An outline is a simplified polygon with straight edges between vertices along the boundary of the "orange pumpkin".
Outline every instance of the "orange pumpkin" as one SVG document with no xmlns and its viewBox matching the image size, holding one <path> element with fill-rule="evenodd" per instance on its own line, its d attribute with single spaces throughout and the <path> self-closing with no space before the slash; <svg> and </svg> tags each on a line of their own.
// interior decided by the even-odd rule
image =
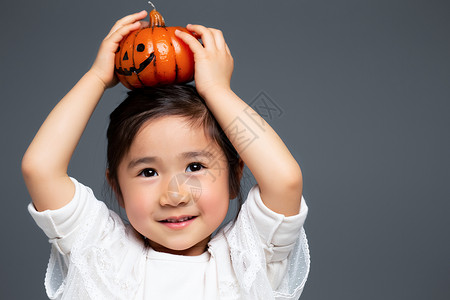
<svg viewBox="0 0 450 300">
<path fill-rule="evenodd" d="M 115 56 L 115 71 L 121 83 L 130 89 L 161 85 L 182 83 L 193 80 L 194 72 L 194 61 L 193 54 L 187 45 L 175 36 L 175 29 L 190 33 L 186 28 L 180 27 L 166 27 L 162 15 L 154 9 L 149 14 L 150 21 L 149 27 L 140 29 L 131 33 L 121 41 L 119 48 Z"/>
</svg>

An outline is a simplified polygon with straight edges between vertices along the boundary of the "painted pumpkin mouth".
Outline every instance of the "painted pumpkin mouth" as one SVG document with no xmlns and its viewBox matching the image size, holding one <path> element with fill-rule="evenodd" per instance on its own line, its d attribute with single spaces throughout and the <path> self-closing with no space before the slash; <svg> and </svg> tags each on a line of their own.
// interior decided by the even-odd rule
<svg viewBox="0 0 450 300">
<path fill-rule="evenodd" d="M 125 76 L 131 76 L 133 73 L 138 74 L 144 70 L 155 58 L 154 52 L 152 52 L 149 57 L 142 62 L 139 66 L 139 68 L 131 67 L 129 70 L 121 67 L 119 68 L 115 68 L 115 70 L 117 73 L 117 74 Z"/>
</svg>

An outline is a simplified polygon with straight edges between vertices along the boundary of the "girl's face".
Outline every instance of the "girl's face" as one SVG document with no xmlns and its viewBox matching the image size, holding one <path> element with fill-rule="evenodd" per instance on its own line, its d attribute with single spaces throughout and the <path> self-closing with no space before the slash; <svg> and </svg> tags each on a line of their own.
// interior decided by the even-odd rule
<svg viewBox="0 0 450 300">
<path fill-rule="evenodd" d="M 199 255 L 205 251 L 210 236 L 225 218 L 229 204 L 228 165 L 223 152 L 218 145 L 206 136 L 202 126 L 190 126 L 183 117 L 169 116 L 147 122 L 139 130 L 128 152 L 124 157 L 118 167 L 118 179 L 123 199 L 124 207 L 131 225 L 141 234 L 149 239 L 151 247 L 157 251 L 183 255 Z"/>
</svg>

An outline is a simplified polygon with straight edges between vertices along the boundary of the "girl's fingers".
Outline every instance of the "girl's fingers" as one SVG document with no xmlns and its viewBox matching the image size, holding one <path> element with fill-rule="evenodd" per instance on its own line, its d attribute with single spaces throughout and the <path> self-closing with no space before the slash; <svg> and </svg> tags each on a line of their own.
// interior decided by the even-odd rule
<svg viewBox="0 0 450 300">
<path fill-rule="evenodd" d="M 194 54 L 204 50 L 216 50 L 225 51 L 229 55 L 231 55 L 229 48 L 225 41 L 222 31 L 217 29 L 211 28 L 207 28 L 203 26 L 199 25 L 194 25 L 188 24 L 187 29 L 193 33 L 193 35 L 177 30 L 176 35 L 181 39 L 187 44 L 188 44 L 191 50 Z M 203 45 L 198 40 L 198 38 L 201 38 Z"/>
<path fill-rule="evenodd" d="M 190 31 L 194 32 L 200 36 L 205 47 L 206 48 L 212 47 L 216 47 L 215 40 L 213 35 L 211 31 L 207 28 L 201 25 L 195 25 L 189 24 L 186 28 Z"/>
<path fill-rule="evenodd" d="M 204 50 L 204 49 L 201 43 L 193 36 L 185 32 L 178 30 L 176 30 L 175 33 L 177 37 L 181 39 L 184 43 L 186 43 L 194 54 L 199 52 L 200 51 Z"/>
<path fill-rule="evenodd" d="M 141 28 L 144 28 L 149 27 L 149 21 L 140 21 L 141 25 Z"/>
<path fill-rule="evenodd" d="M 194 32 L 191 32 L 191 33 L 195 38 L 200 39 L 201 39 L 200 35 Z"/>
<path fill-rule="evenodd" d="M 203 26 L 199 25 L 189 25 L 188 24 L 187 29 L 193 32 L 194 36 L 202 39 L 203 43 L 206 48 L 215 47 L 220 50 L 226 50 L 227 46 L 222 31 L 214 28 L 207 28 Z"/>
<path fill-rule="evenodd" d="M 212 32 L 212 33 L 215 40 L 215 43 L 218 49 L 225 49 L 226 44 L 224 38 L 222 31 L 217 29 L 211 28 L 208 29 Z"/>
<path fill-rule="evenodd" d="M 118 43 L 126 36 L 132 31 L 139 29 L 141 27 L 141 23 L 139 21 L 135 21 L 137 22 L 120 27 L 114 32 L 106 38 L 105 37 L 105 41 L 106 39 L 110 40 L 115 43 Z"/>
<path fill-rule="evenodd" d="M 226 50 L 227 54 L 231 56 L 231 52 L 227 44 L 225 44 L 226 48 Z"/>
<path fill-rule="evenodd" d="M 119 20 L 114 24 L 106 38 L 107 38 L 115 32 L 120 28 L 126 25 L 135 23 L 136 22 L 146 17 L 147 13 L 145 10 L 142 11 L 134 14 L 128 15 Z"/>
<path fill-rule="evenodd" d="M 118 20 L 113 27 L 113 28 L 116 26 L 122 26 L 124 25 L 133 23 L 142 19 L 147 15 L 147 11 L 144 10 L 133 14 L 128 15 Z"/>
</svg>

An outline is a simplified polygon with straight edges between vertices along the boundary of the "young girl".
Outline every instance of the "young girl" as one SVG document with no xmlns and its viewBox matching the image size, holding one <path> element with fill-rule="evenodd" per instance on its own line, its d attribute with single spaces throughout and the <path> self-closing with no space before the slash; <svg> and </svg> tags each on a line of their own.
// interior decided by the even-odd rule
<svg viewBox="0 0 450 300">
<path fill-rule="evenodd" d="M 302 197 L 302 176 L 299 166 L 277 134 L 244 102 L 229 89 L 234 60 L 220 30 L 189 24 L 186 28 L 199 36 L 204 44 L 189 34 L 178 32 L 177 36 L 187 44 L 194 53 L 196 89 L 187 85 L 165 87 L 132 91 L 129 96 L 111 115 L 108 131 L 108 160 L 107 179 L 121 206 L 125 209 L 130 225 L 126 224 L 93 195 L 92 190 L 67 175 L 67 170 L 70 158 L 94 109 L 105 90 L 118 82 L 114 74 L 114 56 L 122 37 L 142 26 L 146 11 L 124 17 L 117 22 L 102 43 L 93 66 L 57 105 L 44 122 L 25 154 L 22 163 L 22 171 L 33 203 L 29 205 L 29 212 L 50 239 L 52 250 L 45 281 L 46 294 L 52 299 L 226 299 L 299 299 L 309 272 L 309 251 L 303 227 L 308 208 Z M 225 218 L 230 200 L 239 197 L 243 162 L 248 166 L 258 183 L 251 189 L 236 219 L 211 237 Z"/>
</svg>

